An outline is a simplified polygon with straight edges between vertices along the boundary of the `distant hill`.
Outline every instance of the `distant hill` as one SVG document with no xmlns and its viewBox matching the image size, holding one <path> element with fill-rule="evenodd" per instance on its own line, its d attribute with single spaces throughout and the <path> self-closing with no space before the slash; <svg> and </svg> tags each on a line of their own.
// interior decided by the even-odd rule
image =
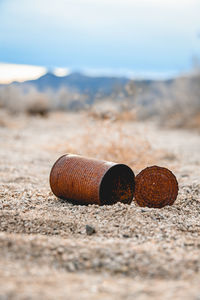
<svg viewBox="0 0 200 300">
<path fill-rule="evenodd" d="M 125 77 L 108 77 L 104 76 L 100 77 L 93 77 L 89 76 L 79 73 L 72 73 L 66 76 L 59 77 L 51 73 L 47 73 L 36 80 L 31 80 L 23 82 L 14 82 L 9 85 L 16 85 L 23 88 L 26 92 L 27 87 L 31 86 L 35 87 L 38 91 L 43 92 L 50 89 L 56 92 L 62 87 L 66 87 L 69 91 L 87 95 L 87 102 L 91 104 L 96 97 L 100 99 L 104 97 L 110 96 L 111 94 L 118 95 L 122 92 L 125 96 L 127 92 L 125 87 L 129 81 L 131 80 Z M 159 96 L 161 99 L 166 89 L 168 90 L 173 83 L 173 79 L 169 80 L 134 80 L 134 84 L 140 92 L 138 96 L 139 101 L 145 105 L 151 103 L 156 100 Z"/>
<path fill-rule="evenodd" d="M 72 73 L 68 75 L 63 77 L 59 77 L 51 73 L 47 73 L 36 80 L 31 80 L 20 83 L 16 82 L 13 84 L 23 86 L 31 85 L 35 87 L 40 91 L 44 91 L 50 88 L 55 91 L 62 87 L 66 87 L 71 90 L 91 95 L 98 94 L 96 93 L 110 94 L 115 88 L 123 86 L 130 80 L 124 77 L 92 77 L 84 75 L 80 73 Z"/>
</svg>

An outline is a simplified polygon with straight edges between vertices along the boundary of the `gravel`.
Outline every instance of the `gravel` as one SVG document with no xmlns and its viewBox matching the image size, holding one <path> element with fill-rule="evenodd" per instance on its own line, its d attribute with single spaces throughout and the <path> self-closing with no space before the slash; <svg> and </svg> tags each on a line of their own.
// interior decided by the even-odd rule
<svg viewBox="0 0 200 300">
<path fill-rule="evenodd" d="M 4 126 L 0 127 L 0 264 L 0 299 L 144 299 L 200 299 L 199 283 L 200 271 L 200 157 L 199 153 L 200 145 L 199 134 L 194 132 L 163 130 L 158 129 L 152 124 L 133 123 L 125 122 L 124 126 L 128 130 L 132 129 L 134 135 L 143 135 L 156 151 L 163 150 L 163 157 L 155 157 L 155 162 L 172 170 L 179 182 L 179 195 L 174 205 L 158 209 L 138 207 L 133 201 L 130 206 L 119 203 L 112 206 L 78 206 L 56 198 L 49 189 L 48 177 L 52 164 L 63 153 L 58 145 L 69 139 L 82 129 L 80 125 L 84 123 L 86 116 L 82 114 L 53 114 L 46 119 L 21 116 L 11 116 L 4 113 Z M 86 121 L 94 125 L 93 120 Z M 136 174 L 141 170 L 135 169 Z"/>
</svg>

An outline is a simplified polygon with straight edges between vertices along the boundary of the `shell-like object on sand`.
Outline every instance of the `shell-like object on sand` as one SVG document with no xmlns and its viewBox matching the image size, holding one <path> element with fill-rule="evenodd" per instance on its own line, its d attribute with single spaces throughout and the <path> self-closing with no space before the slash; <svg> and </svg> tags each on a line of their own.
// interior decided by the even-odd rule
<svg viewBox="0 0 200 300">
<path fill-rule="evenodd" d="M 139 206 L 145 207 L 146 206 L 152 208 L 161 208 L 167 205 L 173 205 L 177 197 L 178 193 L 178 183 L 175 176 L 171 171 L 166 168 L 161 167 L 157 166 L 152 166 L 144 169 L 136 176 L 135 181 L 135 200 Z"/>
</svg>

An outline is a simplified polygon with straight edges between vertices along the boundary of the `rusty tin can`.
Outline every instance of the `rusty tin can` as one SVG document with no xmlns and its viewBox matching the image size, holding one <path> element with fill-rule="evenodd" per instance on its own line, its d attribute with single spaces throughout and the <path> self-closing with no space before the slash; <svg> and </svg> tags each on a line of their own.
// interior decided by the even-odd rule
<svg viewBox="0 0 200 300">
<path fill-rule="evenodd" d="M 93 159 L 72 154 L 65 154 L 58 159 L 53 166 L 50 173 L 50 185 L 53 193 L 59 198 L 78 204 L 90 204 L 107 205 L 119 202 L 130 204 L 132 202 L 135 188 L 135 176 L 132 170 L 127 165 Z"/>
</svg>

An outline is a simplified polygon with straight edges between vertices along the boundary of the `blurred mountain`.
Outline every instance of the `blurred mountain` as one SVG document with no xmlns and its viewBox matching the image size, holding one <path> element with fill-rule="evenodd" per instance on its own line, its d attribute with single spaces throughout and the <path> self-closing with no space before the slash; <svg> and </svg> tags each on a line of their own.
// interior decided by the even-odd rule
<svg viewBox="0 0 200 300">
<path fill-rule="evenodd" d="M 87 103 L 90 104 L 96 99 L 101 99 L 111 95 L 113 99 L 122 99 L 125 97 L 137 97 L 140 103 L 144 105 L 154 102 L 158 97 L 163 99 L 163 93 L 170 92 L 174 79 L 166 80 L 145 80 L 147 79 L 135 80 L 133 81 L 125 77 L 108 77 L 104 76 L 100 77 L 93 77 L 89 76 L 79 73 L 72 73 L 66 76 L 61 77 L 49 72 L 35 80 L 30 80 L 23 82 L 13 82 L 8 86 L 17 86 L 21 88 L 24 92 L 28 92 L 30 87 L 36 88 L 40 92 L 44 92 L 50 90 L 56 92 L 62 88 L 66 88 L 69 92 L 73 93 L 77 93 L 81 95 L 85 95 Z"/>
<path fill-rule="evenodd" d="M 130 80 L 124 77 L 92 77 L 84 75 L 80 73 L 72 73 L 67 76 L 59 77 L 51 73 L 47 73 L 36 80 L 31 80 L 20 83 L 13 83 L 22 86 L 32 85 L 42 92 L 50 88 L 55 91 L 63 87 L 67 87 L 69 90 L 74 91 L 81 93 L 92 95 L 100 93 L 107 95 L 111 94 L 116 87 L 123 87 Z"/>
</svg>

